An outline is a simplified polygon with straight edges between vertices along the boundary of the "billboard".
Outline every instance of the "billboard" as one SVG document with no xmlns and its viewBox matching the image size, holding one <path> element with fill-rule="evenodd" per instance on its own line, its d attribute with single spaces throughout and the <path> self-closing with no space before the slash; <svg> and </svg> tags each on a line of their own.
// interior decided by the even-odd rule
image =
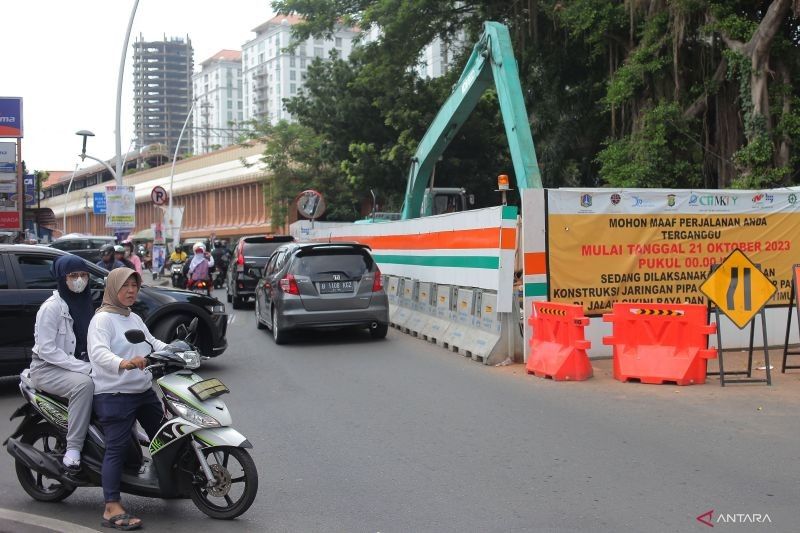
<svg viewBox="0 0 800 533">
<path fill-rule="evenodd" d="M 23 137 L 22 102 L 22 98 L 18 97 L 0 97 L 0 137 L 4 137 L 19 138 Z"/>
<path fill-rule="evenodd" d="M 106 228 L 125 229 L 129 230 L 135 228 L 135 187 L 131 186 L 107 186 L 105 195 L 106 199 Z"/>
<path fill-rule="evenodd" d="M 778 290 L 768 305 L 787 305 L 790 293 L 792 266 L 797 260 L 797 236 L 800 232 L 800 193 L 787 189 L 758 191 L 726 190 L 561 190 L 547 190 L 547 255 L 549 279 L 548 300 L 582 305 L 587 315 L 597 315 L 611 311 L 612 304 L 617 301 L 651 303 L 706 303 L 700 288 L 713 266 L 721 264 L 737 248 L 757 264 Z"/>
<path fill-rule="evenodd" d="M 16 142 L 0 142 L 0 173 L 16 174 Z"/>
</svg>

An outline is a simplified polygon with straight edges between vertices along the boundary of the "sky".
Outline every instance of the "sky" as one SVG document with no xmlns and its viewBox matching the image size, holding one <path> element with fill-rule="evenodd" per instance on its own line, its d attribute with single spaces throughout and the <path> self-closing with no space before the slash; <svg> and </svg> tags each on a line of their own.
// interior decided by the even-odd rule
<svg viewBox="0 0 800 533">
<path fill-rule="evenodd" d="M 2 53 L 2 73 L 0 77 L 0 97 L 23 97 L 23 124 L 22 157 L 29 170 L 73 170 L 78 162 L 80 169 L 95 164 L 91 159 L 80 164 L 81 137 L 74 135 L 78 130 L 89 130 L 96 135 L 88 139 L 87 154 L 105 160 L 115 158 L 116 99 L 120 60 L 127 27 L 135 0 L 4 0 L 2 4 L 3 29 L 0 33 L 0 49 Z M 133 74 L 131 45 L 141 34 L 145 42 L 187 36 L 193 41 L 195 72 L 200 63 L 223 49 L 241 50 L 241 45 L 256 36 L 251 30 L 275 15 L 268 0 L 139 0 L 132 28 L 124 73 L 121 111 L 122 153 L 127 152 L 133 139 Z"/>
</svg>

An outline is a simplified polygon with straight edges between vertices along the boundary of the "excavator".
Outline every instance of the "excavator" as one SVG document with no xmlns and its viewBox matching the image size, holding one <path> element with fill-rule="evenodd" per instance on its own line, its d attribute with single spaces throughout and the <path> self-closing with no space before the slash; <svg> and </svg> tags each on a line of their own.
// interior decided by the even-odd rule
<svg viewBox="0 0 800 533">
<path fill-rule="evenodd" d="M 435 164 L 474 109 L 483 93 L 492 85 L 496 88 L 518 189 L 541 188 L 542 184 L 526 110 L 516 61 L 513 54 L 509 32 L 506 26 L 498 22 L 486 21 L 479 41 L 475 45 L 462 74 L 421 140 L 415 153 L 411 160 L 404 202 L 399 219 L 409 219 L 452 211 L 468 210 L 469 197 L 463 189 L 456 188 L 448 189 L 428 187 Z"/>
</svg>

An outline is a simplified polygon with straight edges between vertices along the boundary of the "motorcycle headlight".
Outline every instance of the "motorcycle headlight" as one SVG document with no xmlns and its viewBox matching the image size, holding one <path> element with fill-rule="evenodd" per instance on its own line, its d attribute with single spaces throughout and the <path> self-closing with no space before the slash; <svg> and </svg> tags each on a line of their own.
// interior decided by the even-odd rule
<svg viewBox="0 0 800 533">
<path fill-rule="evenodd" d="M 220 427 L 220 423 L 215 418 L 174 399 L 168 398 L 167 403 L 173 413 L 196 425 L 203 427 Z"/>
<path fill-rule="evenodd" d="M 186 364 L 186 368 L 191 369 L 197 369 L 200 365 L 200 355 L 195 351 L 185 351 L 180 354 Z"/>
</svg>

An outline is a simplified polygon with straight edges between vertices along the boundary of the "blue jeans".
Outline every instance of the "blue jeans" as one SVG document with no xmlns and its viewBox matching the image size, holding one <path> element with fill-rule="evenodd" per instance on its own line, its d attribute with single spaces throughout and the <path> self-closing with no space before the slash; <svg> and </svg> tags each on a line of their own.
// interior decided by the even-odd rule
<svg viewBox="0 0 800 533">
<path fill-rule="evenodd" d="M 153 390 L 151 389 L 141 393 L 95 394 L 94 399 L 94 410 L 103 431 L 106 445 L 101 474 L 105 502 L 120 502 L 120 484 L 125 455 L 131 440 L 133 427 L 137 419 L 150 439 L 154 437 L 160 426 L 164 415 L 161 403 Z"/>
</svg>

